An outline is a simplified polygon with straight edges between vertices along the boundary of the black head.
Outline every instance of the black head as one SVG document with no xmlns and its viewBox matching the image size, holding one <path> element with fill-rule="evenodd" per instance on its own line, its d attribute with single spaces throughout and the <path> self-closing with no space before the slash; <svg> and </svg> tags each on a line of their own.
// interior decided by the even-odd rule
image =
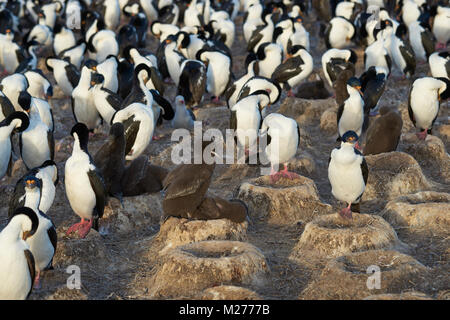
<svg viewBox="0 0 450 320">
<path fill-rule="evenodd" d="M 39 190 L 42 186 L 41 180 L 32 175 L 28 175 L 23 179 L 23 183 L 25 187 L 25 188 L 32 189 L 39 188 Z"/>
<path fill-rule="evenodd" d="M 8 222 L 9 224 L 15 216 L 21 215 L 25 215 L 30 219 L 31 223 L 31 229 L 23 232 L 22 239 L 25 240 L 29 237 L 33 235 L 37 231 L 39 223 L 39 220 L 37 214 L 31 208 L 25 207 L 20 207 L 15 210 L 13 214 L 9 217 Z"/>
<path fill-rule="evenodd" d="M 90 80 L 91 87 L 96 85 L 98 84 L 102 84 L 104 81 L 105 80 L 103 75 L 99 73 L 92 73 L 91 76 L 91 82 Z"/>
<path fill-rule="evenodd" d="M 63 25 L 61 23 L 57 22 L 56 22 L 53 29 L 53 34 L 55 35 L 61 32 L 63 28 Z"/>
<path fill-rule="evenodd" d="M 47 90 L 46 95 L 48 98 L 53 96 L 53 87 L 54 86 L 50 85 Z"/>
<path fill-rule="evenodd" d="M 357 56 L 355 52 L 353 50 L 349 49 L 350 53 L 350 59 L 349 57 L 348 61 L 354 64 L 356 64 L 357 60 Z"/>
<path fill-rule="evenodd" d="M 446 86 L 446 89 L 439 95 L 440 99 L 440 100 L 444 100 L 444 101 L 450 98 L 450 80 L 446 78 L 440 77 L 437 78 L 437 79 L 442 81 L 445 82 Z"/>
<path fill-rule="evenodd" d="M 52 59 L 57 59 L 57 58 L 53 56 L 50 56 L 46 58 L 45 61 L 46 66 L 49 71 L 53 73 L 53 66 L 52 68 L 49 64 L 49 60 Z"/>
<path fill-rule="evenodd" d="M 50 166 L 55 166 L 56 168 L 56 163 L 52 160 L 47 160 L 40 166 L 38 167 L 40 168 L 44 168 Z"/>
<path fill-rule="evenodd" d="M 134 62 L 130 54 L 131 49 L 135 49 L 135 46 L 131 45 L 128 46 L 123 49 L 123 55 L 126 60 L 130 63 L 134 63 Z"/>
<path fill-rule="evenodd" d="M 270 102 L 270 93 L 268 91 L 264 90 L 258 90 L 256 91 L 251 93 L 249 96 L 253 96 L 262 95 L 266 96 L 269 100 Z"/>
<path fill-rule="evenodd" d="M 359 138 L 357 134 L 353 131 L 348 131 L 341 137 L 342 142 L 355 144 L 358 140 Z"/>
<path fill-rule="evenodd" d="M 75 133 L 78 138 L 80 142 L 80 147 L 85 150 L 87 149 L 87 146 L 89 138 L 89 131 L 87 127 L 84 123 L 79 123 L 75 124 L 71 131 L 71 135 L 75 138 Z"/>
<path fill-rule="evenodd" d="M 189 46 L 190 42 L 190 37 L 188 33 L 184 31 L 181 31 L 176 34 L 177 40 L 178 42 L 178 38 L 182 37 L 180 38 L 182 39 L 181 41 L 180 48 L 187 48 Z"/>
<path fill-rule="evenodd" d="M 404 39 L 402 38 L 407 35 L 408 31 L 408 29 L 406 25 L 402 23 L 397 27 L 395 34 L 398 38 Z"/>
<path fill-rule="evenodd" d="M 122 123 L 121 122 L 117 122 L 113 124 L 112 123 L 109 134 L 115 138 L 119 138 L 123 136 L 124 136 L 124 127 Z"/>
<path fill-rule="evenodd" d="M 347 86 L 348 85 L 352 87 L 357 88 L 359 87 L 360 90 L 361 86 L 361 83 L 359 79 L 355 77 L 351 77 L 347 82 Z"/>
<path fill-rule="evenodd" d="M 31 40 L 28 42 L 27 42 L 25 46 L 27 49 L 31 47 L 32 46 L 39 46 L 40 44 L 40 43 L 33 39 Z"/>
<path fill-rule="evenodd" d="M 88 67 L 90 69 L 96 71 L 97 65 L 98 64 L 95 60 L 91 59 L 89 59 L 85 61 L 84 65 Z"/>
<path fill-rule="evenodd" d="M 138 65 L 137 65 L 135 69 L 135 77 L 137 78 L 139 74 L 143 71 L 144 71 L 146 72 L 146 76 L 148 80 L 151 76 L 151 70 L 149 66 L 143 63 L 142 63 Z M 145 80 L 145 77 L 144 78 Z"/>
<path fill-rule="evenodd" d="M 21 106 L 23 110 L 29 113 L 31 104 L 31 95 L 26 91 L 21 91 L 19 95 L 18 102 L 20 106 Z"/>
<path fill-rule="evenodd" d="M 10 125 L 13 120 L 18 119 L 21 121 L 21 125 L 13 130 L 15 131 L 13 132 L 22 132 L 28 128 L 29 124 L 29 118 L 24 112 L 20 111 L 16 111 L 11 114 L 4 120 L 0 123 L 2 125 Z"/>
<path fill-rule="evenodd" d="M 247 56 L 245 60 L 245 65 L 246 69 L 248 69 L 248 65 L 253 61 L 258 60 L 258 59 L 257 55 L 253 52 L 250 52 Z"/>
<path fill-rule="evenodd" d="M 47 167 L 54 166 L 56 171 L 56 175 L 54 178 L 53 176 L 54 182 L 55 187 L 57 185 L 59 181 L 59 177 L 58 170 L 56 163 L 52 160 L 47 160 L 38 168 L 45 168 Z"/>
<path fill-rule="evenodd" d="M 303 49 L 303 50 L 307 50 L 301 45 L 294 45 L 289 48 L 287 53 L 290 55 L 294 55 L 298 52 Z"/>
</svg>

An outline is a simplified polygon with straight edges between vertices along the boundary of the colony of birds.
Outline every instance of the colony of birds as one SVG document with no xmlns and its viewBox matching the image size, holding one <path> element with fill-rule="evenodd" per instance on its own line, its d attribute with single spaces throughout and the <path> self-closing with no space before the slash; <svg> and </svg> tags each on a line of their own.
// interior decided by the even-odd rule
<svg viewBox="0 0 450 320">
<path fill-rule="evenodd" d="M 288 246 L 290 252 L 300 237 L 300 247 L 315 225 L 326 229 L 330 238 L 338 235 L 333 230 L 347 230 L 348 242 L 366 242 L 328 257 L 349 260 L 371 249 L 399 249 L 393 246 L 369 245 L 370 239 L 353 240 L 367 217 L 369 226 L 379 217 L 400 244 L 397 234 L 380 216 L 391 196 L 386 176 L 377 176 L 386 198 L 373 198 L 366 207 L 363 198 L 376 174 L 370 171 L 383 161 L 374 155 L 387 154 L 389 175 L 399 174 L 393 160 L 400 145 L 426 150 L 431 142 L 443 146 L 443 157 L 436 170 L 445 178 L 437 179 L 430 171 L 435 162 L 424 169 L 428 187 L 398 194 L 403 196 L 420 191 L 448 191 L 448 128 L 438 119 L 450 94 L 450 59 L 447 47 L 450 37 L 450 9 L 448 1 L 418 0 L 292 0 L 274 1 L 252 0 L 13 0 L 0 2 L 0 171 L 3 221 L 0 236 L 0 299 L 25 299 L 66 285 L 53 268 L 55 258 L 60 274 L 68 264 L 57 254 L 71 243 L 130 242 L 121 256 L 149 250 L 159 232 L 175 218 L 182 231 L 191 221 L 205 223 L 222 220 L 249 230 L 248 241 L 262 248 L 232 245 L 262 259 L 259 272 L 265 274 L 274 289 L 266 291 L 254 281 L 259 275 L 246 275 L 236 261 L 231 279 L 216 279 L 212 261 L 231 259 L 239 253 L 221 252 L 224 244 L 212 240 L 237 240 L 228 232 L 223 238 L 213 232 L 198 243 L 195 233 L 185 244 L 204 244 L 205 256 L 191 248 L 168 245 L 170 259 L 152 256 L 154 272 L 135 281 L 134 288 L 147 277 L 158 279 L 168 268 L 157 269 L 156 259 L 168 262 L 187 252 L 197 261 L 172 270 L 175 275 L 159 282 L 175 281 L 172 287 L 181 290 L 165 294 L 156 280 L 141 293 L 120 292 L 119 297 L 200 297 L 182 286 L 193 285 L 198 291 L 223 285 L 222 291 L 212 292 L 214 298 L 293 297 L 306 288 L 302 297 L 323 298 L 337 297 L 330 291 L 321 296 L 307 295 L 313 282 L 320 286 L 320 277 L 305 266 L 307 258 L 277 260 L 277 238 L 280 256 L 287 248 L 282 239 L 296 237 Z M 175 128 L 194 135 L 196 116 L 204 128 L 234 129 L 233 163 L 218 165 L 204 161 L 175 165 L 167 155 L 179 143 L 170 139 Z M 106 231 L 105 212 L 110 216 L 128 211 L 129 220 L 141 209 L 162 220 L 127 229 L 126 237 Z M 280 215 L 287 210 L 309 210 L 310 218 L 272 225 L 258 216 L 266 204 Z M 324 212 L 305 207 L 299 187 L 311 185 Z M 200 154 L 219 158 L 218 148 L 226 143 L 215 137 L 198 146 Z M 158 208 L 136 209 L 131 204 L 136 199 L 162 204 Z M 388 286 L 382 293 L 422 288 L 412 281 L 396 291 Z M 267 178 L 258 171 L 264 157 L 271 163 Z M 100 287 L 115 281 L 95 274 Z M 426 293 L 436 298 L 439 284 L 432 284 Z M 448 200 L 439 211 L 448 211 L 449 195 L 441 192 L 440 198 Z M 438 260 L 448 268 L 448 248 Z M 393 251 L 379 251 L 371 265 Z M 328 230 L 318 218 L 335 220 Z M 322 126 L 331 113 L 331 132 Z M 334 246 L 332 238 L 313 245 Z M 69 227 L 70 220 L 77 215 L 82 221 Z M 302 279 L 299 284 L 288 284 L 292 277 Z M 188 269 L 201 260 L 203 268 Z M 196 279 L 205 274 L 203 288 Z M 449 219 L 443 218 L 448 238 Z M 252 184 L 243 197 L 244 183 Z M 436 125 L 444 142 L 435 136 Z M 85 248 L 71 254 L 87 254 Z M 370 294 L 360 294 L 350 298 L 364 298 Z M 109 298 L 105 293 L 91 298 Z M 98 255 L 90 264 L 103 259 Z M 134 266 L 135 273 L 145 267 Z M 99 266 L 96 272 L 107 272 Z"/>
</svg>

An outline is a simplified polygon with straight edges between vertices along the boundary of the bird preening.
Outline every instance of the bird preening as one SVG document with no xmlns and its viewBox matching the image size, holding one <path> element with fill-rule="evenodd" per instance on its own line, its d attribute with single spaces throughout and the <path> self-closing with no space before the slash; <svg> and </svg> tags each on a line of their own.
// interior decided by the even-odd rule
<svg viewBox="0 0 450 320">
<path fill-rule="evenodd" d="M 185 221 L 197 223 L 199 235 L 179 236 L 190 241 L 239 239 L 264 245 L 264 253 L 277 251 L 269 234 L 279 234 L 281 243 L 288 238 L 261 211 L 297 211 L 316 198 L 353 232 L 355 216 L 382 212 L 391 196 L 369 204 L 365 201 L 377 178 L 375 158 L 381 154 L 391 156 L 398 151 L 410 153 L 432 181 L 429 190 L 442 192 L 448 182 L 430 168 L 437 155 L 447 155 L 448 139 L 447 101 L 450 97 L 450 1 L 446 0 L 46 0 L 0 1 L 0 196 L 6 210 L 0 218 L 0 299 L 27 299 L 31 294 L 52 291 L 58 278 L 53 270 L 67 266 L 61 251 L 64 246 L 89 244 L 96 251 L 96 240 L 139 246 L 142 241 L 158 251 L 153 235 L 169 220 L 181 222 L 176 232 L 185 232 Z M 268 185 L 251 187 L 265 193 L 249 200 L 240 193 L 240 186 L 263 176 Z M 303 175 L 310 180 L 315 195 L 299 201 L 288 194 L 295 188 L 307 190 Z M 203 238 L 205 226 L 221 224 L 232 228 Z M 297 225 L 308 223 L 320 214 L 314 208 L 305 221 L 296 217 Z M 232 282 L 243 277 L 236 268 Z M 71 250 L 72 254 L 89 254 L 84 250 Z M 251 236 L 235 235 L 237 229 Z M 267 263 L 277 269 L 278 260 Z M 124 255 L 139 251 L 128 248 Z M 388 181 L 375 182 L 383 187 Z"/>
</svg>

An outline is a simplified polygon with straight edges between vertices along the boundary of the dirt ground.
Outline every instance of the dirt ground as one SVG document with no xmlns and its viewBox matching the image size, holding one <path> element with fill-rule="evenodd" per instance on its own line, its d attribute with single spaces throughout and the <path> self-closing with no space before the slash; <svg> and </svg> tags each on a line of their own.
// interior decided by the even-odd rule
<svg viewBox="0 0 450 320">
<path fill-rule="evenodd" d="M 68 227 L 79 220 L 70 207 L 64 191 L 64 164 L 71 153 L 73 140 L 69 134 L 74 122 L 69 99 L 55 86 L 55 95 L 50 101 L 55 118 L 55 140 L 62 145 L 56 156 L 60 178 L 54 203 L 48 214 L 53 220 L 58 230 L 58 246 L 54 261 L 54 269 L 43 274 L 42 289 L 33 291 L 30 299 L 141 299 L 198 298 L 202 291 L 192 290 L 189 294 L 153 296 L 152 280 L 164 264 L 164 258 L 160 253 L 164 245 L 159 237 L 162 195 L 158 194 L 127 198 L 122 210 L 115 199 L 110 200 L 104 219 L 100 220 L 100 233 L 93 231 L 83 240 L 64 234 Z M 309 220 L 298 219 L 295 223 L 272 222 L 256 216 L 251 211 L 245 241 L 259 249 L 265 258 L 269 269 L 263 283 L 226 283 L 250 289 L 234 296 L 239 298 L 286 299 L 362 299 L 379 294 L 391 294 L 387 298 L 398 299 L 411 297 L 404 292 L 422 292 L 423 296 L 435 299 L 450 299 L 450 257 L 449 224 L 441 233 L 425 226 L 421 229 L 393 226 L 398 237 L 398 245 L 392 248 L 410 256 L 406 261 L 415 260 L 421 267 L 417 269 L 421 277 L 408 278 L 395 284 L 368 292 L 344 285 L 340 277 L 330 277 L 328 271 L 336 267 L 334 258 L 316 256 L 314 252 L 297 252 L 294 260 L 293 254 Z M 311 109 L 329 105 L 332 111 L 338 110 L 334 100 L 330 98 L 313 102 L 308 112 L 294 116 L 300 124 L 302 137 L 293 170 L 314 181 L 321 202 L 332 206 L 328 213 L 336 212 L 344 205 L 333 198 L 327 175 L 327 168 L 330 152 L 336 145 L 336 133 L 323 131 L 319 125 L 323 111 L 315 112 Z M 450 170 L 448 155 L 450 128 L 448 121 L 448 107 L 443 104 L 434 128 L 434 135 L 442 141 L 443 154 L 430 158 L 427 152 L 416 152 L 422 142 L 404 142 L 415 130 L 407 114 L 407 94 L 412 80 L 396 80 L 400 75 L 394 72 L 380 104 L 400 108 L 403 120 L 403 134 L 398 150 L 407 152 L 415 157 L 428 183 L 426 190 L 448 192 L 450 179 L 448 174 Z M 209 193 L 228 199 L 238 196 L 240 184 L 260 176 L 259 166 L 235 165 L 217 165 Z M 169 123 L 165 123 L 155 131 L 162 139 L 151 142 L 145 153 L 149 156 L 151 163 L 171 169 L 175 166 L 170 160 L 172 142 L 170 138 L 171 128 Z M 203 106 L 196 113 L 197 119 L 209 121 L 204 127 L 216 127 L 223 131 L 229 126 L 229 111 L 226 107 L 209 104 L 210 96 L 206 95 Z M 233 72 L 238 79 L 243 73 L 246 54 L 242 31 L 242 16 L 236 18 L 236 37 L 233 46 Z M 318 35 L 318 24 L 313 14 L 304 21 L 310 34 L 312 53 L 315 64 L 314 71 L 322 74 L 320 60 L 321 54 L 327 49 Z M 0 193 L 0 229 L 6 223 L 7 202 L 18 178 L 26 172 L 22 164 L 13 176 L 0 182 L 4 191 Z M 361 202 L 361 213 L 380 215 L 388 201 L 394 198 L 383 197 Z M 81 268 L 81 289 L 69 290 L 65 284 L 70 275 L 66 270 L 72 264 Z M 287 98 L 284 92 L 278 104 L 269 107 L 269 112 L 277 112 L 284 103 L 283 110 L 296 110 L 295 105 L 307 102 L 297 98 Z M 90 154 L 94 154 L 107 135 L 108 128 L 102 127 L 89 143 Z M 363 66 L 363 50 L 358 48 L 357 74 L 361 74 Z M 415 77 L 427 76 L 429 68 L 427 64 L 419 65 Z M 155 52 L 157 47 L 156 39 L 148 35 L 148 48 Z M 175 90 L 172 85 L 165 97 L 174 102 Z M 349 273 L 366 273 L 355 267 Z M 192 275 L 185 273 L 186 285 Z M 43 70 L 47 73 L 44 63 L 40 61 Z M 443 211 L 443 218 L 450 213 Z"/>
</svg>

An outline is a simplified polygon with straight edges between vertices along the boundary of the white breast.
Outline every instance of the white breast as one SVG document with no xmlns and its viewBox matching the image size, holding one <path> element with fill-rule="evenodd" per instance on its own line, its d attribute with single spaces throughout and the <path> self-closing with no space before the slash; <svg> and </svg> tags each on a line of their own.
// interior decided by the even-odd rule
<svg viewBox="0 0 450 320">
<path fill-rule="evenodd" d="M 55 252 L 54 248 L 52 244 L 48 235 L 47 230 L 52 226 L 51 222 L 47 219 L 38 214 L 39 219 L 39 223 L 38 228 L 33 236 L 29 237 L 26 241 L 29 245 L 32 253 L 35 260 L 35 266 L 37 271 L 41 271 L 45 269 L 49 264 Z"/>
<path fill-rule="evenodd" d="M 22 240 L 18 240 L 14 243 L 4 243 L 0 238 L 0 300 L 24 300 L 27 296 L 31 288 L 34 279 L 31 279 L 27 261 L 24 254 L 24 250 L 29 248 L 27 244 Z"/>
<path fill-rule="evenodd" d="M 362 157 L 356 155 L 352 149 L 341 147 L 341 149 L 335 149 L 332 151 L 331 158 L 328 169 L 328 176 L 332 189 L 332 193 L 334 197 L 339 200 L 348 203 L 354 203 L 356 200 L 362 193 L 365 189 L 365 185 L 361 170 Z"/>
<path fill-rule="evenodd" d="M 89 165 L 89 159 L 87 155 L 77 154 L 72 156 L 66 161 L 65 168 L 65 184 L 66 194 L 71 207 L 76 214 L 85 219 L 91 219 L 93 210 L 96 204 L 96 199 L 95 194 L 91 186 L 87 173 L 90 169 L 94 169 Z"/>
</svg>

